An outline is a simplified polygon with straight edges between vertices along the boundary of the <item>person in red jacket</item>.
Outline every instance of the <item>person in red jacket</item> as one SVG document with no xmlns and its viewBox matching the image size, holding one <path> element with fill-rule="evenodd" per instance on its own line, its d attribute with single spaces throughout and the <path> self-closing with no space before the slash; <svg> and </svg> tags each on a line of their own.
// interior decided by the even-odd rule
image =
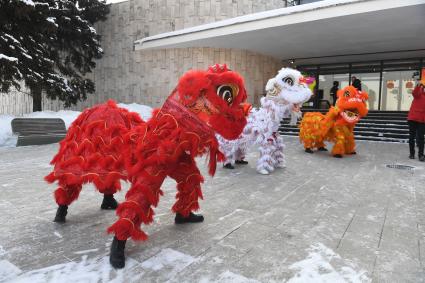
<svg viewBox="0 0 425 283">
<path fill-rule="evenodd" d="M 424 145 L 425 123 L 425 85 L 420 82 L 413 91 L 413 100 L 408 114 L 409 136 L 409 144 L 410 154 L 409 158 L 414 160 L 415 156 L 415 138 L 417 138 L 418 150 L 418 156 L 420 161 L 425 161 L 424 152 Z"/>
</svg>

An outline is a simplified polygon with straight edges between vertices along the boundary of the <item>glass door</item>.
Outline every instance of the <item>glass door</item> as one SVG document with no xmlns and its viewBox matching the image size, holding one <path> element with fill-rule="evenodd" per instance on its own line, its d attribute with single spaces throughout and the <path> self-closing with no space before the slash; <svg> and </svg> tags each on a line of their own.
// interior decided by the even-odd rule
<svg viewBox="0 0 425 283">
<path fill-rule="evenodd" d="M 408 111 L 410 107 L 411 103 L 413 99 L 412 92 L 414 88 L 416 83 L 413 77 L 414 77 L 415 71 L 391 71 L 385 72 L 384 70 L 382 83 L 381 110 L 392 111 Z"/>
<path fill-rule="evenodd" d="M 338 74 L 320 75 L 319 78 L 319 84 L 318 86 L 321 93 L 323 93 L 323 100 L 327 100 L 331 106 L 333 103 L 333 99 L 330 92 L 334 82 L 338 82 L 339 86 L 338 87 L 340 90 L 349 84 L 349 74 L 347 73 L 345 74 Z"/>
<path fill-rule="evenodd" d="M 353 73 L 352 76 L 354 76 L 359 79 L 360 79 L 362 88 L 362 91 L 364 91 L 368 93 L 369 97 L 367 104 L 369 110 L 378 110 L 379 100 L 379 91 L 380 77 L 380 73 L 378 72 L 374 72 L 376 73 Z"/>
</svg>

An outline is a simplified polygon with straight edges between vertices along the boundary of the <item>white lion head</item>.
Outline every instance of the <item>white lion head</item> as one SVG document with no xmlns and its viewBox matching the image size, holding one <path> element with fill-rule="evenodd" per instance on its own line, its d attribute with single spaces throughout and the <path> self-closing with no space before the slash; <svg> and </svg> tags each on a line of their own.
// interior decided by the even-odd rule
<svg viewBox="0 0 425 283">
<path fill-rule="evenodd" d="M 308 87 L 301 73 L 295 69 L 287 68 L 283 68 L 278 72 L 277 76 L 269 80 L 266 85 L 266 98 L 272 99 L 272 100 L 286 104 L 291 104 L 298 105 L 303 103 L 309 100 L 312 94 L 311 90 Z"/>
</svg>

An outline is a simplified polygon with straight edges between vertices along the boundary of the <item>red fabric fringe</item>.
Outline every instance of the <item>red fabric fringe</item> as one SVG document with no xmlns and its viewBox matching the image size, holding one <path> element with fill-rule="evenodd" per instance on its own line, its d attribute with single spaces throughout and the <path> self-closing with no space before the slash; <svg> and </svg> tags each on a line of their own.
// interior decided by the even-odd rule
<svg viewBox="0 0 425 283">
<path fill-rule="evenodd" d="M 120 189 L 120 180 L 128 180 L 133 184 L 126 196 L 126 201 L 120 204 L 117 210 L 118 221 L 108 228 L 108 233 L 115 233 L 118 239 L 123 240 L 129 237 L 135 240 L 146 240 L 147 236 L 140 228 L 141 223 L 148 224 L 152 222 L 154 213 L 152 208 L 156 207 L 162 194 L 160 188 L 166 176 L 172 176 L 178 183 L 177 203 L 172 207 L 173 211 L 187 215 L 192 211 L 199 209 L 198 199 L 203 197 L 200 184 L 204 181 L 196 166 L 194 157 L 209 153 L 209 174 L 215 175 L 217 161 L 224 161 L 224 156 L 219 150 L 218 142 L 215 137 L 216 132 L 229 139 L 237 138 L 242 131 L 246 121 L 243 109 L 240 104 L 246 100 L 246 93 L 242 77 L 218 64 L 207 71 L 190 71 L 181 78 L 176 89 L 167 100 L 161 109 L 155 110 L 151 119 L 145 123 L 137 114 L 118 107 L 114 101 L 110 100 L 105 103 L 86 110 L 73 122 L 65 138 L 60 144 L 59 152 L 51 161 L 55 170 L 44 178 L 49 184 L 57 181 L 61 187 L 54 193 L 58 203 L 68 205 L 77 198 L 82 184 L 92 182 L 100 192 L 114 192 Z M 238 91 L 233 98 L 233 103 L 229 104 L 216 94 L 219 86 L 231 84 Z"/>
</svg>

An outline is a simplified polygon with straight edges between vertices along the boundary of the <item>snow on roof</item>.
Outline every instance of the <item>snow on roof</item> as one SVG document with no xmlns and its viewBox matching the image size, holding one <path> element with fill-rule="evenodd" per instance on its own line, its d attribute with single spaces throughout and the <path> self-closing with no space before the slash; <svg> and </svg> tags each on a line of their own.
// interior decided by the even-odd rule
<svg viewBox="0 0 425 283">
<path fill-rule="evenodd" d="M 301 5 L 282 8 L 255 13 L 206 24 L 188 28 L 170 32 L 164 33 L 159 34 L 141 39 L 135 41 L 135 44 L 142 44 L 142 43 L 158 39 L 193 33 L 227 26 L 272 18 L 291 14 L 320 9 L 331 7 L 333 6 L 344 5 L 357 2 L 370 1 L 368 0 L 325 0 Z"/>
</svg>

